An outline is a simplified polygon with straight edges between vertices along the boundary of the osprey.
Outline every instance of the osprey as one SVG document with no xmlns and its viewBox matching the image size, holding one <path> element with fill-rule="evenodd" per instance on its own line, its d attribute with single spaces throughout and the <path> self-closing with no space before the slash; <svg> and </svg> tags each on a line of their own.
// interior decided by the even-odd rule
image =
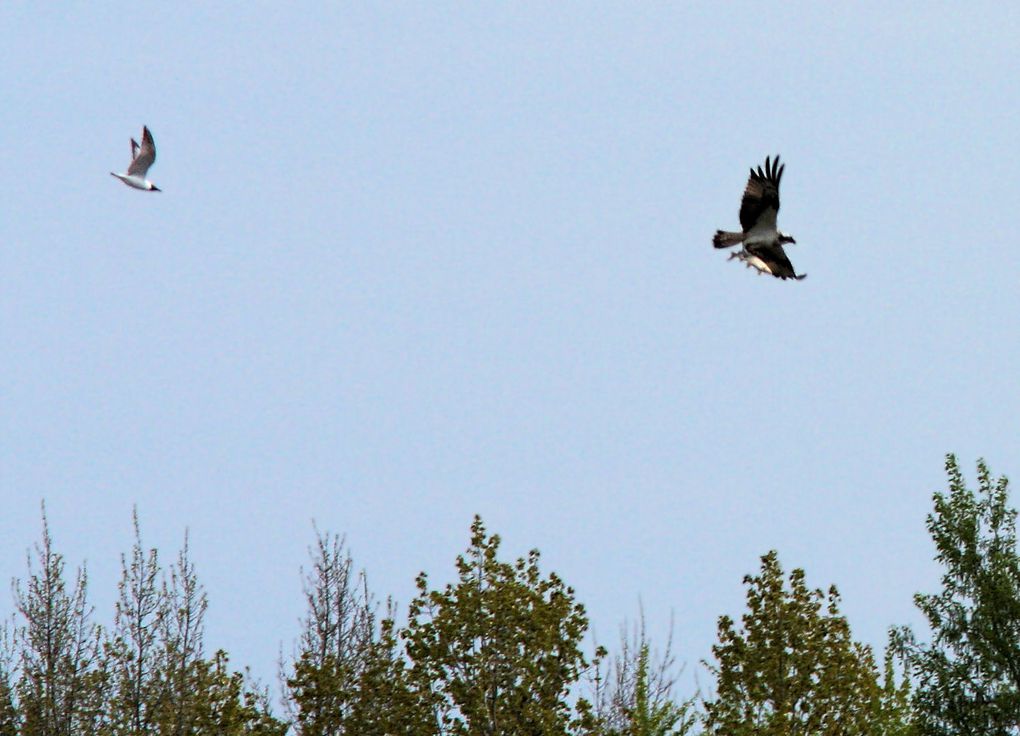
<svg viewBox="0 0 1020 736">
<path fill-rule="evenodd" d="M 162 191 L 146 178 L 147 171 L 155 161 L 156 155 L 154 140 L 147 126 L 143 126 L 142 142 L 141 147 L 132 137 L 131 144 L 132 160 L 125 174 L 110 173 L 126 184 L 134 188 L 149 191 Z"/>
<path fill-rule="evenodd" d="M 798 280 L 803 279 L 807 274 L 796 274 L 783 248 L 783 243 L 796 243 L 792 236 L 777 229 L 777 214 L 780 206 L 779 187 L 785 164 L 780 165 L 778 154 L 773 161 L 767 156 L 765 167 L 751 168 L 750 175 L 742 200 L 739 217 L 743 232 L 730 232 L 717 230 L 712 242 L 717 249 L 743 244 L 743 248 L 738 252 L 731 254 L 730 259 L 737 258 L 760 273 L 766 273 L 782 279 L 792 278 Z"/>
</svg>

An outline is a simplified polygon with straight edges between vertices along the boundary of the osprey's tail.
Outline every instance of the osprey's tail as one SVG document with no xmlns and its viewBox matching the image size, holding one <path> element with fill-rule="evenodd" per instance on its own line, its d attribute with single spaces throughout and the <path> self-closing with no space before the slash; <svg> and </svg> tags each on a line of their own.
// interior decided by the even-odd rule
<svg viewBox="0 0 1020 736">
<path fill-rule="evenodd" d="M 743 242 L 745 235 L 741 232 L 730 232 L 717 230 L 713 239 L 713 244 L 715 248 L 724 248 L 734 246 Z"/>
</svg>

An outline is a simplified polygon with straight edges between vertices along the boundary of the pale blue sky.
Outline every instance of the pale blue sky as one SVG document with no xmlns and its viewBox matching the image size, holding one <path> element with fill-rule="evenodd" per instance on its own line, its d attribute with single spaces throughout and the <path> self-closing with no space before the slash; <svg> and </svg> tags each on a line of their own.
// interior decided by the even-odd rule
<svg viewBox="0 0 1020 736">
<path fill-rule="evenodd" d="M 536 546 L 585 603 L 602 641 L 642 602 L 656 637 L 675 611 L 677 654 L 692 665 L 709 656 L 718 615 L 742 613 L 742 578 L 771 547 L 816 586 L 839 585 L 856 635 L 881 646 L 888 624 L 918 622 L 910 597 L 938 580 L 924 523 L 932 491 L 944 488 L 943 453 L 955 451 L 968 470 L 983 455 L 997 474 L 1016 474 L 1020 447 L 1017 240 L 1013 233 L 1020 188 L 1020 8 L 998 4 L 794 4 L 394 3 L 379 7 L 316 3 L 132 4 L 4 3 L 0 8 L 4 90 L 0 114 L 0 490 L 0 574 L 23 577 L 25 551 L 39 536 L 39 502 L 45 497 L 56 542 L 73 565 L 87 558 L 99 619 L 108 620 L 136 503 L 146 539 L 171 559 L 188 527 L 198 571 L 210 594 L 208 641 L 271 681 L 279 648 L 289 649 L 302 609 L 298 571 L 318 526 L 345 534 L 375 593 L 408 602 L 419 569 L 446 580 L 476 511 L 504 538 L 508 557 Z M 755 276 L 710 247 L 715 228 L 733 228 L 748 168 L 778 151 L 787 163 L 780 225 L 798 237 L 790 258 L 809 277 L 799 284 Z M 106 173 L 123 169 L 143 123 L 153 129 L 159 157 L 150 174 L 163 194 L 132 191 Z M 0 585 L 0 611 L 13 604 Z"/>
</svg>

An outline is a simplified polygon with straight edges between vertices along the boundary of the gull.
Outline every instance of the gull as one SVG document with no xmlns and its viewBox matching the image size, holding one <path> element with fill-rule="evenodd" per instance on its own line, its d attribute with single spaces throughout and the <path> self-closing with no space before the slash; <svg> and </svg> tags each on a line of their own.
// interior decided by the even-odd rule
<svg viewBox="0 0 1020 736">
<path fill-rule="evenodd" d="M 141 147 L 132 137 L 131 142 L 132 160 L 125 174 L 109 172 L 126 184 L 134 188 L 149 191 L 162 191 L 146 178 L 146 173 L 155 161 L 156 155 L 154 140 L 147 126 L 143 126 L 142 141 Z"/>
</svg>

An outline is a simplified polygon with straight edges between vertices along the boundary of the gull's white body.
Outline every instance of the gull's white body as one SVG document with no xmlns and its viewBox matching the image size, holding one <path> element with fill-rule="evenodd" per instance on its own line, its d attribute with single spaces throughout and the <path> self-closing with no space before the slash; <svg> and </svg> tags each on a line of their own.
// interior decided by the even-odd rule
<svg viewBox="0 0 1020 736">
<path fill-rule="evenodd" d="M 131 139 L 132 160 L 126 172 L 122 173 L 109 172 L 114 176 L 129 186 L 144 191 L 162 191 L 147 179 L 147 172 L 154 162 L 156 157 L 155 147 L 153 138 L 147 126 L 143 126 L 142 142 L 140 146 L 135 140 Z"/>
<path fill-rule="evenodd" d="M 135 175 L 121 174 L 109 172 L 114 176 L 129 186 L 137 189 L 150 191 L 153 189 L 154 185 L 144 177 L 140 177 Z"/>
</svg>

